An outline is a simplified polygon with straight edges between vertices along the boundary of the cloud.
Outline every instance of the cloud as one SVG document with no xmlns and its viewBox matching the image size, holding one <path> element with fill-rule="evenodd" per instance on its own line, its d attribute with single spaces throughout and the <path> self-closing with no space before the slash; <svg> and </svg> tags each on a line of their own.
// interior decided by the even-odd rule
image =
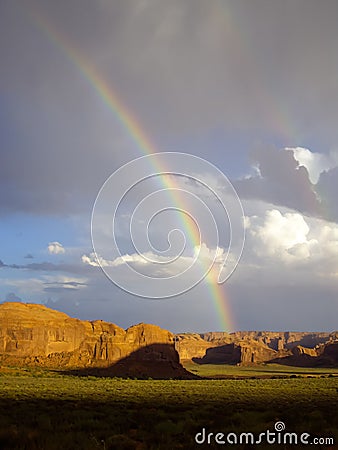
<svg viewBox="0 0 338 450">
<path fill-rule="evenodd" d="M 199 258 L 203 261 L 214 261 L 221 264 L 227 252 L 221 246 L 214 249 L 209 248 L 204 242 L 199 246 L 195 246 L 193 250 L 193 255 L 189 256 L 182 256 L 177 259 L 170 256 L 163 256 L 150 251 L 149 252 L 141 253 L 126 254 L 109 261 L 94 253 L 82 256 L 82 263 L 97 267 L 101 266 L 106 267 L 117 267 L 129 263 L 143 265 L 151 265 L 155 263 L 160 263 L 168 264 L 172 261 L 178 261 L 178 259 L 188 262 L 192 262 L 195 258 Z"/>
<path fill-rule="evenodd" d="M 53 254 L 55 255 L 60 254 L 64 254 L 65 253 L 65 249 L 64 249 L 63 245 L 56 241 L 52 242 L 50 242 L 47 249 L 48 249 L 49 254 Z"/>
<path fill-rule="evenodd" d="M 46 300 L 46 294 L 73 293 L 85 290 L 89 284 L 89 278 L 82 276 L 70 276 L 67 274 L 38 274 L 34 277 L 24 278 L 3 278 L 1 283 L 5 286 L 16 291 L 20 297 L 24 297 L 26 301 L 39 302 Z M 12 292 L 9 295 L 14 299 Z M 13 301 L 22 301 L 20 300 L 10 300 Z"/>
<path fill-rule="evenodd" d="M 240 197 L 251 199 L 258 199 L 279 206 L 284 206 L 306 213 L 316 215 L 320 215 L 321 211 L 321 204 L 310 180 L 308 171 L 302 164 L 301 167 L 295 158 L 293 150 L 287 149 L 277 150 L 272 147 L 258 147 L 252 153 L 252 164 L 257 174 L 233 182 L 236 189 Z"/>
<path fill-rule="evenodd" d="M 307 238 L 309 231 L 309 227 L 301 214 L 295 213 L 287 213 L 283 215 L 279 210 L 275 209 L 266 211 L 265 217 L 259 218 L 254 216 L 246 219 L 247 229 L 253 240 L 256 244 L 255 250 L 259 256 L 276 256 L 283 259 L 291 254 L 302 256 L 294 250 L 303 244 L 309 245 Z"/>
<path fill-rule="evenodd" d="M 122 163 L 141 153 L 76 65 L 72 64 L 61 44 L 54 45 L 30 13 L 35 3 L 46 29 L 53 29 L 95 69 L 95 73 L 105 79 L 107 88 L 116 92 L 122 104 L 129 110 L 160 149 L 165 148 L 186 151 L 192 148 L 199 154 L 221 161 L 234 160 L 234 153 L 246 153 L 238 143 L 243 135 L 249 135 L 248 143 L 272 135 L 290 143 L 299 135 L 310 141 L 336 143 L 336 124 L 338 97 L 336 75 L 338 71 L 336 18 L 338 5 L 330 1 L 324 6 L 304 0 L 266 8 L 263 0 L 258 0 L 245 7 L 239 2 L 210 2 L 198 1 L 144 2 L 136 8 L 135 1 L 86 3 L 88 14 L 79 14 L 83 2 L 75 0 L 71 6 L 49 0 L 28 2 L 20 6 L 7 2 L 3 5 L 0 25 L 3 35 L 0 44 L 0 56 L 2 63 L 1 91 L 6 93 L 6 116 L 0 123 L 4 152 L 0 169 L 0 202 L 5 213 L 20 211 L 53 215 L 84 212 L 91 206 L 102 183 Z M 227 142 L 215 143 L 218 132 L 223 136 L 233 135 Z M 198 149 L 190 144 L 194 136 L 204 145 Z"/>
<path fill-rule="evenodd" d="M 50 280 L 43 283 L 44 287 L 43 291 L 47 293 L 51 293 L 58 294 L 63 293 L 68 291 L 72 292 L 83 289 L 88 285 L 86 278 L 79 278 L 76 280 L 70 278 L 66 276 L 61 276 L 55 277 L 44 278 Z"/>
<path fill-rule="evenodd" d="M 247 246 L 251 255 L 251 261 L 255 261 L 256 266 L 264 269 L 265 274 L 269 273 L 269 266 L 279 264 L 279 269 L 284 271 L 283 276 L 297 277 L 297 269 L 307 270 L 307 276 L 314 280 L 318 280 L 318 276 L 325 277 L 336 277 L 338 282 L 338 225 L 320 219 L 305 217 L 299 213 L 291 212 L 281 213 L 278 209 L 267 210 L 263 216 L 252 216 L 246 218 L 247 230 Z"/>
<path fill-rule="evenodd" d="M 71 280 L 73 281 L 59 281 L 45 282 L 44 284 L 46 285 L 61 286 L 65 288 L 74 288 L 74 289 L 82 286 L 86 286 L 87 284 L 88 283 L 77 281 Z"/>
<path fill-rule="evenodd" d="M 313 184 L 317 184 L 320 176 L 323 172 L 338 166 L 338 152 L 332 152 L 327 155 L 325 154 L 313 152 L 308 149 L 300 147 L 294 148 L 287 148 L 285 149 L 293 151 L 295 159 L 297 160 L 300 165 L 306 167 L 307 171 L 308 171 L 310 180 Z"/>
<path fill-rule="evenodd" d="M 109 265 L 109 261 L 107 261 L 100 257 L 98 258 L 94 252 L 93 252 L 88 255 L 90 256 L 84 255 L 82 255 L 81 259 L 83 263 L 94 267 L 98 267 L 102 266 L 104 267 Z"/>
<path fill-rule="evenodd" d="M 338 184 L 338 166 L 328 170 L 321 173 L 318 182 L 316 186 L 316 190 L 320 196 L 323 214 L 330 220 L 338 222 L 338 204 L 337 200 Z"/>
<path fill-rule="evenodd" d="M 39 302 L 41 295 L 43 291 L 43 279 L 36 276 L 37 277 L 21 278 L 23 277 L 17 278 L 12 277 L 10 278 L 4 278 L 3 276 L 2 283 L 4 286 L 8 286 L 11 290 L 15 290 L 18 294 L 18 295 L 24 297 L 28 301 Z"/>
<path fill-rule="evenodd" d="M 260 148 L 252 153 L 252 164 L 257 170 L 246 179 L 234 181 L 235 186 L 248 207 L 248 239 L 242 260 L 229 286 L 236 286 L 236 278 L 245 288 L 232 302 L 238 306 L 239 327 L 279 325 L 279 312 L 284 313 L 282 327 L 292 315 L 294 325 L 324 327 L 333 322 L 337 288 L 335 224 L 311 217 L 320 217 L 338 221 L 338 170 L 328 149 L 337 147 L 338 86 L 337 33 L 338 2 L 326 2 L 324 6 L 315 1 L 275 2 L 267 7 L 265 0 L 242 2 L 193 0 L 164 2 L 126 0 L 122 2 L 87 2 L 84 9 L 81 0 L 68 3 L 49 0 L 28 0 L 20 5 L 4 1 L 0 17 L 1 38 L 0 43 L 2 110 L 0 129 L 2 156 L 0 170 L 0 215 L 23 212 L 16 231 L 29 224 L 24 214 L 35 214 L 43 228 L 45 217 L 78 217 L 80 233 L 89 223 L 89 215 L 98 191 L 107 177 L 123 163 L 144 153 L 76 65 L 72 64 L 61 44 L 53 43 L 33 17 L 36 8 L 46 29 L 52 30 L 73 48 L 117 96 L 125 110 L 129 111 L 155 149 L 193 152 L 216 163 L 230 177 L 248 173 L 246 154 L 255 142 L 272 142 L 288 149 Z M 181 328 L 214 327 L 216 316 L 205 323 L 207 315 L 212 316 L 208 291 L 194 290 L 184 307 L 184 299 L 157 309 L 122 294 L 107 281 L 87 248 L 80 253 L 89 259 L 66 264 L 39 262 L 32 264 L 0 264 L 3 274 L 10 273 L 5 288 L 33 301 L 47 298 L 45 289 L 61 289 L 52 295 L 66 309 L 73 298 L 82 305 L 87 318 L 118 317 L 121 323 L 150 319 L 170 327 L 178 321 Z M 120 270 L 128 260 L 146 270 L 151 266 L 127 246 L 119 259 L 107 258 L 106 264 L 114 262 L 113 270 Z M 72 274 L 87 275 L 93 285 L 72 288 Z M 69 274 L 69 282 L 49 284 L 42 276 L 49 274 Z M 25 247 L 37 257 L 39 246 L 32 241 Z M 246 282 L 246 274 L 254 274 L 249 291 Z M 296 145 L 306 145 L 317 148 L 317 153 Z M 290 311 L 305 315 L 298 319 Z M 325 312 L 320 300 L 325 296 Z M 12 257 L 3 253 L 4 262 Z M 68 246 L 65 257 L 70 259 Z"/>
<path fill-rule="evenodd" d="M 338 192 L 338 151 L 331 151 L 328 155 L 319 153 L 300 147 L 277 150 L 272 147 L 260 147 L 251 153 L 253 174 L 239 180 L 234 180 L 233 184 L 242 200 L 259 200 L 277 206 L 296 210 L 301 213 L 331 221 L 338 222 L 338 205 L 336 199 L 336 192 Z"/>
<path fill-rule="evenodd" d="M 31 263 L 22 265 L 14 264 L 9 264 L 3 263 L 0 259 L 0 268 L 12 269 L 19 270 L 41 272 L 60 272 L 80 274 L 88 272 L 91 269 L 86 269 L 85 265 L 78 263 L 66 263 L 56 264 L 44 261 L 44 262 Z"/>
<path fill-rule="evenodd" d="M 25 255 L 24 258 L 27 259 L 32 259 L 35 257 L 31 254 L 29 253 Z"/>
<path fill-rule="evenodd" d="M 195 246 L 192 254 L 183 254 L 176 258 L 175 256 L 163 256 L 150 251 L 143 253 L 124 254 L 112 260 L 107 260 L 94 253 L 82 256 L 82 262 L 86 265 L 97 267 L 102 266 L 111 277 L 118 280 L 127 278 L 132 284 L 133 280 L 132 271 L 124 271 L 127 265 L 135 270 L 135 279 L 139 282 L 149 283 L 149 277 L 159 278 L 178 277 L 185 273 L 184 277 L 187 279 L 195 279 L 197 274 L 199 279 L 210 270 L 209 277 L 214 277 L 216 282 L 219 272 L 227 256 L 230 265 L 230 259 L 233 255 L 228 255 L 225 249 L 219 247 L 212 249 L 202 242 L 201 246 Z M 142 282 L 137 274 L 143 274 L 145 277 Z M 173 283 L 180 283 L 182 280 L 173 280 Z M 231 264 L 235 263 L 231 259 Z"/>
</svg>

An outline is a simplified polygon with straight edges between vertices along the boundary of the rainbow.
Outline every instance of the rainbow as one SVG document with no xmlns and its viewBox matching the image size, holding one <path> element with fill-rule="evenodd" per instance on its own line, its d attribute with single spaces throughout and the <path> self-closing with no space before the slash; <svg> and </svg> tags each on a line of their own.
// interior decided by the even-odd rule
<svg viewBox="0 0 338 450">
<path fill-rule="evenodd" d="M 72 44 L 68 39 L 57 30 L 48 18 L 35 8 L 27 12 L 33 23 L 55 46 L 78 69 L 82 76 L 90 85 L 102 101 L 114 115 L 117 120 L 134 142 L 139 150 L 145 155 L 149 155 L 159 152 L 137 119 L 122 101 L 117 92 L 114 91 L 110 83 L 107 82 L 98 71 L 95 66 L 88 61 Z M 231 331 L 235 329 L 234 324 L 226 296 L 224 286 L 218 283 L 211 271 L 205 276 L 206 286 L 209 294 L 213 300 L 219 323 L 222 331 Z M 196 246 L 200 245 L 200 236 L 198 231 L 185 220 L 182 218 L 183 225 L 187 232 L 193 245 Z M 166 188 L 176 188 L 169 176 L 162 179 L 162 185 Z M 162 172 L 166 172 L 164 168 L 156 167 L 157 171 Z M 175 198 L 176 205 L 180 204 L 179 198 Z"/>
<path fill-rule="evenodd" d="M 297 143 L 302 142 L 302 135 L 297 124 L 300 120 L 296 117 L 292 117 L 289 104 L 288 99 L 280 95 L 278 91 L 271 83 L 271 78 L 268 74 L 262 78 L 262 71 L 258 72 L 254 69 L 259 68 L 257 61 L 257 50 L 253 45 L 253 39 L 250 35 L 248 26 L 243 19 L 248 15 L 240 15 L 236 9 L 236 2 L 231 2 L 224 0 L 217 0 L 212 4 L 216 6 L 215 10 L 216 20 L 221 22 L 220 26 L 227 34 L 232 45 L 243 61 L 248 61 L 251 68 L 253 69 L 250 76 L 255 84 L 256 93 L 260 100 L 260 105 L 261 111 L 269 125 L 269 128 L 275 131 L 283 143 L 282 147 L 292 147 Z"/>
</svg>

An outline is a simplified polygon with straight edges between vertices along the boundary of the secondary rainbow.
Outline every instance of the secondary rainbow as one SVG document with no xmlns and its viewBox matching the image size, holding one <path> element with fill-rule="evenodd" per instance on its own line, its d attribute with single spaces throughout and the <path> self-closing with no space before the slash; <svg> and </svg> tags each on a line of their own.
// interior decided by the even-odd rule
<svg viewBox="0 0 338 450">
<path fill-rule="evenodd" d="M 129 137 L 133 140 L 139 150 L 145 155 L 149 155 L 158 151 L 138 120 L 126 106 L 118 95 L 98 71 L 95 66 L 82 56 L 78 50 L 55 28 L 48 18 L 35 8 L 30 10 L 28 13 L 34 23 L 48 38 L 68 59 L 71 63 L 77 67 L 81 74 L 88 82 L 104 103 L 127 132 Z M 228 331 L 234 329 L 234 323 L 227 302 L 224 285 L 219 285 L 210 271 L 205 278 L 208 287 L 208 291 L 212 298 L 216 309 L 219 324 L 223 331 Z M 183 219 L 181 220 L 193 246 L 200 245 L 200 236 L 195 227 L 190 226 L 188 222 Z M 161 180 L 163 186 L 167 188 L 175 188 L 174 184 L 167 176 Z M 179 209 L 184 209 L 177 194 L 174 199 Z M 156 166 L 157 172 L 166 172 L 165 168 Z"/>
<path fill-rule="evenodd" d="M 249 29 L 245 21 L 246 14 L 238 14 L 238 8 L 236 8 L 236 2 L 231 2 L 224 0 L 216 0 L 213 2 L 209 2 L 215 15 L 215 19 L 220 23 L 220 28 L 222 28 L 233 48 L 240 57 L 242 61 L 246 61 L 252 70 L 250 72 L 250 78 L 254 84 L 257 98 L 260 98 L 260 112 L 268 124 L 270 129 L 275 131 L 282 141 L 284 146 L 291 146 L 302 141 L 302 137 L 298 126 L 299 118 L 292 116 L 288 99 L 282 96 L 272 83 L 273 81 L 267 72 L 266 76 L 261 70 L 258 61 L 260 60 L 259 49 L 254 46 L 252 37 L 249 32 Z"/>
</svg>

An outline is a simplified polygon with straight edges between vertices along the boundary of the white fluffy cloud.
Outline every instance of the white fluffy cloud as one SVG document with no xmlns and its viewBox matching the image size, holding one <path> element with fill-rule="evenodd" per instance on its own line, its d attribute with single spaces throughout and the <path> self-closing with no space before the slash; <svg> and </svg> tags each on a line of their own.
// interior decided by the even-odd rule
<svg viewBox="0 0 338 450">
<path fill-rule="evenodd" d="M 84 254 L 81 259 L 83 263 L 95 267 L 113 267 L 117 268 L 125 264 L 129 264 L 139 269 L 143 267 L 149 274 L 156 272 L 156 276 L 174 276 L 181 273 L 191 266 L 197 259 L 203 267 L 214 266 L 215 269 L 219 270 L 224 261 L 227 256 L 226 250 L 220 247 L 213 249 L 209 248 L 204 242 L 202 245 L 194 247 L 194 254 L 190 256 L 181 256 L 177 258 L 168 257 L 151 252 L 127 254 L 118 257 L 112 260 L 107 260 L 94 253 L 88 255 Z"/>
<path fill-rule="evenodd" d="M 327 155 L 325 154 L 309 151 L 311 150 L 301 147 L 297 147 L 295 148 L 286 148 L 286 150 L 292 150 L 295 158 L 298 163 L 306 168 L 309 174 L 310 181 L 314 184 L 317 184 L 321 173 L 328 170 L 338 166 L 338 152 L 332 152 Z"/>
<path fill-rule="evenodd" d="M 265 218 L 260 218 L 256 216 L 247 219 L 247 227 L 252 237 L 255 241 L 258 254 L 276 255 L 283 256 L 287 252 L 297 246 L 307 242 L 307 236 L 309 232 L 309 227 L 301 214 L 295 213 L 287 213 L 283 215 L 276 209 L 266 211 Z"/>
<path fill-rule="evenodd" d="M 149 257 L 154 260 L 155 256 L 158 263 L 160 258 L 156 255 L 149 252 L 144 254 L 131 254 L 133 255 L 126 254 L 118 257 L 113 260 L 107 260 L 93 252 L 88 255 L 83 255 L 81 259 L 83 263 L 96 267 L 102 266 L 103 267 L 117 267 L 126 263 L 145 264 L 149 263 Z"/>
<path fill-rule="evenodd" d="M 256 216 L 247 217 L 246 221 L 248 240 L 247 245 L 251 246 L 251 250 L 256 257 L 262 258 L 267 257 L 267 258 L 287 264 L 322 264 L 321 268 L 326 267 L 330 268 L 331 273 L 336 273 L 338 270 L 338 225 L 318 219 L 305 217 L 299 213 L 291 212 L 281 213 L 278 209 L 266 210 L 265 215 L 260 217 Z M 318 273 L 318 267 L 311 266 L 315 274 Z"/>
<path fill-rule="evenodd" d="M 60 254 L 64 254 L 65 252 L 65 250 L 62 244 L 56 241 L 52 242 L 51 241 L 48 245 L 48 250 L 49 254 L 53 254 L 55 255 Z"/>
</svg>

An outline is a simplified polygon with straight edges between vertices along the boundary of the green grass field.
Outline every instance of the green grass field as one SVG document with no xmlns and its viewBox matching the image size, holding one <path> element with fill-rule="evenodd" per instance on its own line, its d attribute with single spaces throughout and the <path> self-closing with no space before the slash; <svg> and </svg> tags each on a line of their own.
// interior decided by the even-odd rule
<svg viewBox="0 0 338 450">
<path fill-rule="evenodd" d="M 188 361 L 183 363 L 185 368 L 191 372 L 202 377 L 225 377 L 229 378 L 260 377 L 262 378 L 267 377 L 280 377 L 301 376 L 307 377 L 308 376 L 326 376 L 331 374 L 338 376 L 338 368 L 310 368 L 298 367 L 276 364 L 265 364 L 250 366 L 244 366 L 212 364 L 198 364 Z"/>
<path fill-rule="evenodd" d="M 140 450 L 167 449 L 222 448 L 222 445 L 197 445 L 194 440 L 195 434 L 204 427 L 210 432 L 248 432 L 259 433 L 268 429 L 273 430 L 276 421 L 283 421 L 290 432 L 307 432 L 314 436 L 332 436 L 338 444 L 338 377 L 320 374 L 321 376 L 278 379 L 269 379 L 171 380 L 131 380 L 68 376 L 42 370 L 13 370 L 3 371 L 0 377 L 0 449 L 50 450 L 69 449 L 136 449 Z M 231 448 L 249 448 L 243 444 Z M 272 445 L 255 448 L 278 448 Z M 251 373 L 260 372 L 256 367 Z M 295 447 L 277 446 L 282 449 Z M 229 371 L 237 369 L 226 367 Z M 318 446 L 310 448 L 328 448 Z"/>
</svg>

